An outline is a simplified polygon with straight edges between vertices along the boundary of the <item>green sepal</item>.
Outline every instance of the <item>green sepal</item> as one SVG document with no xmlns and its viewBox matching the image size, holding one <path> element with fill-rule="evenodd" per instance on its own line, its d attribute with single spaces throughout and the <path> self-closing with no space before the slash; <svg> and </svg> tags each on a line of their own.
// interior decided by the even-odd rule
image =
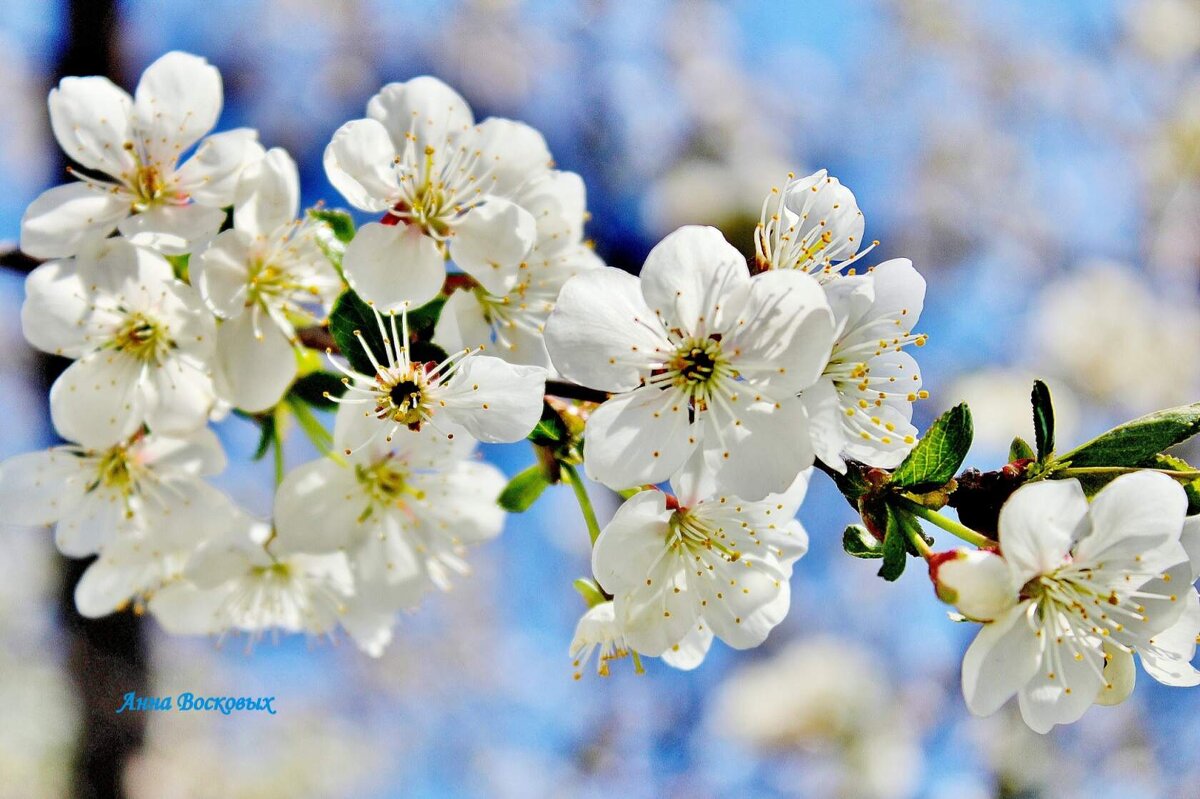
<svg viewBox="0 0 1200 799">
<path fill-rule="evenodd" d="M 902 575 L 906 565 L 908 554 L 904 524 L 899 513 L 896 509 L 889 507 L 887 513 L 887 522 L 886 533 L 881 550 L 883 562 L 878 572 L 878 576 L 889 581 L 894 581 Z"/>
<path fill-rule="evenodd" d="M 1035 460 L 1037 456 L 1034 450 L 1022 437 L 1018 436 L 1013 439 L 1010 446 L 1008 458 L 1010 463 L 1019 460 Z"/>
<path fill-rule="evenodd" d="M 499 505 L 507 511 L 514 513 L 520 513 L 525 511 L 533 505 L 551 483 L 542 464 L 535 464 L 520 472 L 511 479 L 501 493 L 498 499 Z"/>
<path fill-rule="evenodd" d="M 853 524 L 846 527 L 843 534 L 843 547 L 846 553 L 857 558 L 866 559 L 883 558 L 883 544 L 862 525 Z"/>
</svg>

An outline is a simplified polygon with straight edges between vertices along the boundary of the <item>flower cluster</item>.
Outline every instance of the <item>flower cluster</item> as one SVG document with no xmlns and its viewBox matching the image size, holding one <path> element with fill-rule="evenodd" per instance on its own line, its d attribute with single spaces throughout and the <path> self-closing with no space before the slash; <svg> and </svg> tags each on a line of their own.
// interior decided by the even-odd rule
<svg viewBox="0 0 1200 799">
<path fill-rule="evenodd" d="M 65 444 L 0 462 L 0 514 L 18 524 L 51 525 L 64 555 L 95 558 L 75 590 L 79 612 L 95 617 L 133 606 L 177 634 L 343 633 L 375 656 L 391 642 L 396 617 L 467 574 L 469 548 L 492 540 L 551 483 L 572 484 L 592 539 L 591 575 L 575 582 L 588 605 L 569 648 L 577 670 L 655 657 L 680 670 L 699 666 L 716 638 L 737 649 L 759 646 L 789 612 L 792 570 L 809 545 L 797 515 L 815 466 L 830 476 L 863 520 L 842 538 L 849 555 L 881 559 L 880 577 L 896 580 L 912 555 L 926 559 L 939 597 L 982 626 L 963 663 L 963 689 L 970 709 L 989 714 L 1016 693 L 1027 722 L 1039 731 L 1077 719 L 1090 705 L 1121 702 L 1133 688 L 1135 655 L 1152 677 L 1175 686 L 1200 683 L 1191 662 L 1200 628 L 1198 578 L 1200 473 L 1164 451 L 1200 430 L 1200 406 L 1185 406 L 1137 421 L 1058 456 L 1048 388 L 1034 385 L 1037 450 L 1018 438 L 1002 470 L 958 472 L 974 435 L 969 410 L 960 404 L 918 436 L 913 403 L 928 396 L 915 358 L 926 283 L 905 258 L 863 268 L 865 219 L 852 192 L 822 169 L 768 194 L 748 259 L 712 227 L 681 226 L 651 250 L 638 276 L 602 264 L 585 239 L 586 195 L 580 176 L 556 168 L 541 134 L 506 118 L 477 121 L 463 97 L 430 76 L 386 85 L 367 103 L 366 116 L 338 128 L 323 154 L 327 178 L 369 222 L 320 205 L 301 214 L 297 164 L 244 128 L 210 135 L 222 107 L 221 75 L 202 59 L 176 51 L 149 66 L 132 98 L 104 78 L 66 78 L 49 96 L 51 124 L 77 179 L 34 200 L 22 222 L 22 249 L 44 262 L 28 276 L 21 324 L 31 345 L 72 361 L 49 391 L 51 420 Z M 277 478 L 271 519 L 255 519 L 206 482 L 226 466 L 221 443 L 209 425 L 233 413 L 260 427 L 259 457 L 274 448 Z M 478 457 L 478 443 L 532 442 L 538 463 L 510 480 Z M 596 519 L 578 468 L 625 500 L 605 526 Z M 289 428 L 305 433 L 322 457 L 286 471 L 282 439 Z M 931 522 L 974 546 L 937 554 L 921 523 Z"/>
</svg>

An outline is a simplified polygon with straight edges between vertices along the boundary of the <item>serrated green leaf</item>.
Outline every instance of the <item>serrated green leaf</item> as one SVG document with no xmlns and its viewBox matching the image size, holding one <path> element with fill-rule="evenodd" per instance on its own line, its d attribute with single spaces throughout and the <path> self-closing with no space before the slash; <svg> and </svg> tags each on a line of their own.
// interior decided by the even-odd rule
<svg viewBox="0 0 1200 799">
<path fill-rule="evenodd" d="M 1157 468 L 1173 471 L 1193 471 L 1197 468 L 1180 458 L 1164 454 L 1158 454 L 1153 465 Z M 1188 500 L 1188 515 L 1200 514 L 1200 477 L 1193 480 L 1181 483 Z"/>
<path fill-rule="evenodd" d="M 349 243 L 355 236 L 355 225 L 352 217 L 348 212 L 338 209 L 319 208 L 309 210 L 309 216 L 326 224 L 337 240 L 343 243 Z"/>
<path fill-rule="evenodd" d="M 843 547 L 847 554 L 857 558 L 870 559 L 883 557 L 883 544 L 862 525 L 848 525 L 845 529 L 843 535 Z"/>
<path fill-rule="evenodd" d="M 331 410 L 336 408 L 337 403 L 324 395 L 328 393 L 331 397 L 339 397 L 345 392 L 346 387 L 339 376 L 329 372 L 317 371 L 302 376 L 294 383 L 289 393 L 293 396 L 314 407 L 324 410 Z"/>
<path fill-rule="evenodd" d="M 905 569 L 908 555 L 907 551 L 905 531 L 898 511 L 889 506 L 887 516 L 887 528 L 881 551 L 883 562 L 877 575 L 888 581 L 894 581 L 900 577 Z"/>
<path fill-rule="evenodd" d="M 368 305 L 351 290 L 346 290 L 335 302 L 330 315 L 329 326 L 331 334 L 336 342 L 341 353 L 356 371 L 369 376 L 375 374 L 375 368 L 354 332 L 359 331 L 370 347 L 376 359 L 382 363 L 387 361 L 385 344 L 372 308 Z"/>
<path fill-rule="evenodd" d="M 551 483 L 540 464 L 536 464 L 519 473 L 512 478 L 501 493 L 498 499 L 500 506 L 509 512 L 520 513 L 531 507 Z"/>
<path fill-rule="evenodd" d="M 1056 458 L 1057 463 L 1066 463 L 1075 468 L 1111 466 L 1135 467 L 1151 465 L 1158 454 L 1200 433 L 1200 402 L 1153 413 L 1128 422 L 1110 430 L 1071 451 Z"/>
<path fill-rule="evenodd" d="M 1032 447 L 1022 438 L 1018 436 L 1013 439 L 1010 447 L 1008 459 L 1010 463 L 1019 460 L 1032 460 L 1037 457 Z"/>
<path fill-rule="evenodd" d="M 1040 380 L 1035 380 L 1031 394 L 1031 400 L 1035 435 L 1036 451 L 1039 461 L 1044 462 L 1051 456 L 1055 447 L 1054 416 L 1053 406 L 1050 391 L 1044 382 Z"/>
<path fill-rule="evenodd" d="M 970 411 L 964 402 L 947 411 L 935 421 L 907 457 L 893 473 L 889 481 L 890 485 L 917 491 L 927 490 L 943 486 L 952 479 L 964 460 L 973 438 L 973 427 Z"/>
</svg>

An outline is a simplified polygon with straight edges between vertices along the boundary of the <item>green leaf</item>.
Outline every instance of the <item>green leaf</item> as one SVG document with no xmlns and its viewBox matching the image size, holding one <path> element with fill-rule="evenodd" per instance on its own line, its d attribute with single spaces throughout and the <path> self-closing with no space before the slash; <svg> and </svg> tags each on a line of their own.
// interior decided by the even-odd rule
<svg viewBox="0 0 1200 799">
<path fill-rule="evenodd" d="M 944 485 L 952 479 L 964 460 L 973 438 L 973 427 L 970 412 L 965 403 L 961 403 L 939 417 L 891 476 L 888 484 L 917 491 L 933 489 Z"/>
<path fill-rule="evenodd" d="M 338 375 L 323 371 L 316 371 L 303 376 L 294 383 L 290 391 L 291 395 L 316 408 L 324 410 L 333 410 L 338 404 L 324 394 L 328 393 L 332 397 L 340 397 L 346 390 L 346 386 Z"/>
<path fill-rule="evenodd" d="M 175 278 L 181 281 L 188 282 L 189 276 L 189 265 L 190 255 L 186 253 L 181 255 L 168 255 L 164 256 L 171 265 Z"/>
<path fill-rule="evenodd" d="M 1200 433 L 1200 402 L 1149 414 L 1116 427 L 1069 452 L 1055 459 L 1058 464 L 1068 464 L 1073 468 L 1112 466 L 1136 467 L 1151 465 L 1158 454 Z"/>
<path fill-rule="evenodd" d="M 847 554 L 857 558 L 868 559 L 883 557 L 883 543 L 870 533 L 864 526 L 851 524 L 846 527 L 843 534 L 843 547 Z"/>
<path fill-rule="evenodd" d="M 1197 468 L 1180 458 L 1164 454 L 1158 454 L 1153 465 L 1157 468 L 1172 471 L 1193 471 Z M 1188 515 L 1200 514 L 1200 477 L 1190 481 L 1181 483 L 1188 500 Z"/>
<path fill-rule="evenodd" d="M 1022 438 L 1018 436 L 1013 439 L 1010 447 L 1008 459 L 1010 463 L 1019 460 L 1033 460 L 1037 457 L 1031 446 Z"/>
<path fill-rule="evenodd" d="M 894 581 L 900 577 L 905 568 L 908 555 L 907 551 L 905 530 L 899 512 L 890 506 L 887 515 L 887 525 L 885 538 L 882 545 L 882 554 L 883 562 L 877 575 L 888 581 Z"/>
<path fill-rule="evenodd" d="M 608 601 L 608 597 L 606 597 L 599 585 L 594 580 L 583 578 L 577 578 L 573 583 L 574 587 L 590 608 Z"/>
<path fill-rule="evenodd" d="M 324 455 L 330 455 L 334 443 L 332 435 L 313 414 L 311 408 L 303 401 L 295 396 L 288 396 L 286 402 L 301 429 L 317 449 Z"/>
<path fill-rule="evenodd" d="M 346 290 L 334 303 L 329 322 L 330 332 L 336 342 L 341 353 L 356 371 L 369 376 L 375 374 L 376 370 L 354 332 L 360 332 L 371 348 L 373 354 L 381 363 L 386 361 L 386 350 L 373 309 L 369 306 L 351 290 Z"/>
<path fill-rule="evenodd" d="M 540 464 L 536 464 L 519 473 L 512 478 L 501 493 L 498 499 L 499 505 L 509 512 L 520 513 L 531 507 L 551 483 Z"/>
<path fill-rule="evenodd" d="M 1054 420 L 1054 414 L 1051 394 L 1045 383 L 1040 380 L 1035 380 L 1031 394 L 1031 399 L 1037 456 L 1039 461 L 1046 462 L 1051 456 L 1055 447 Z"/>
<path fill-rule="evenodd" d="M 418 338 L 431 339 L 447 297 L 440 296 L 422 306 L 408 312 L 408 321 L 410 334 Z"/>
<path fill-rule="evenodd" d="M 548 403 L 544 402 L 541 418 L 528 435 L 527 439 L 536 445 L 552 448 L 569 441 L 570 433 L 558 412 Z"/>
<path fill-rule="evenodd" d="M 258 461 L 263 459 L 273 444 L 277 435 L 277 430 L 274 414 L 257 417 L 260 428 L 260 438 L 255 451 L 251 460 Z"/>
<path fill-rule="evenodd" d="M 310 217 L 326 224 L 338 241 L 344 244 L 350 242 L 355 236 L 355 225 L 353 219 L 349 213 L 339 209 L 318 208 L 307 211 Z"/>
</svg>

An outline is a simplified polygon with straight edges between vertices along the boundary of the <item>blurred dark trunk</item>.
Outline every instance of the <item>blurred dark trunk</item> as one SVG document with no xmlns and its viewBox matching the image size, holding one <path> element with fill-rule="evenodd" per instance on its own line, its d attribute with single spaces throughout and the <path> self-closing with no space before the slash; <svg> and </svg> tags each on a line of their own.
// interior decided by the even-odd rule
<svg viewBox="0 0 1200 799">
<path fill-rule="evenodd" d="M 127 611 L 101 619 L 86 619 L 76 612 L 73 597 L 75 585 L 91 561 L 61 558 L 60 615 L 68 643 L 67 666 L 73 682 L 80 721 L 71 780 L 73 795 L 82 799 L 115 799 L 125 795 L 122 785 L 124 766 L 142 744 L 145 715 L 138 713 L 116 713 L 123 695 L 132 690 L 144 695 L 148 684 L 148 658 L 144 620 Z M 70 0 L 65 9 L 63 48 L 57 61 L 56 78 L 72 75 L 102 75 L 121 83 L 116 0 Z M 63 360 L 42 355 L 37 364 L 47 390 L 65 364 Z M 62 182 L 61 169 L 52 182 Z"/>
</svg>

